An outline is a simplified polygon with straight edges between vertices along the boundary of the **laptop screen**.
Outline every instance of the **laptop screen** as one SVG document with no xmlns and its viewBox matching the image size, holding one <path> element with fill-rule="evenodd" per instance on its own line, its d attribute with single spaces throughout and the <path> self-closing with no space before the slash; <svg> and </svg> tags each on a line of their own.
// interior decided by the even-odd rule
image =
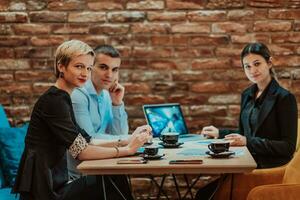
<svg viewBox="0 0 300 200">
<path fill-rule="evenodd" d="M 180 134 L 187 134 L 188 130 L 183 116 L 182 111 L 179 104 L 175 103 L 177 104 L 162 104 L 144 105 L 143 107 L 144 113 L 148 123 L 152 128 L 153 136 L 157 137 L 161 134 L 167 132 L 176 132 Z"/>
</svg>

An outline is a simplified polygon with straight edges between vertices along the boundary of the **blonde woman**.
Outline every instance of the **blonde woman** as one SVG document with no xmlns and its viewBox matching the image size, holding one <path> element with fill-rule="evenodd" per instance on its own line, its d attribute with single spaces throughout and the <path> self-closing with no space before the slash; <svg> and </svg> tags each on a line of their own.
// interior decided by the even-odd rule
<svg viewBox="0 0 300 200">
<path fill-rule="evenodd" d="M 108 199 L 133 199 L 125 176 L 85 176 L 71 182 L 68 178 L 66 152 L 69 151 L 72 156 L 79 160 L 101 159 L 125 156 L 134 154 L 140 146 L 146 142 L 150 134 L 151 128 L 147 126 L 137 128 L 125 146 L 119 147 L 118 142 L 100 143 L 91 140 L 90 136 L 76 124 L 72 107 L 70 96 L 74 88 L 82 86 L 89 78 L 92 67 L 94 63 L 94 53 L 90 46 L 78 40 L 73 40 L 62 43 L 58 48 L 55 55 L 55 74 L 57 79 L 55 85 L 49 88 L 39 99 L 35 105 L 32 113 L 29 127 L 25 141 L 25 148 L 21 160 L 15 184 L 13 190 L 14 193 L 20 193 L 21 200 L 77 200 L 87 199 L 91 200 Z"/>
</svg>

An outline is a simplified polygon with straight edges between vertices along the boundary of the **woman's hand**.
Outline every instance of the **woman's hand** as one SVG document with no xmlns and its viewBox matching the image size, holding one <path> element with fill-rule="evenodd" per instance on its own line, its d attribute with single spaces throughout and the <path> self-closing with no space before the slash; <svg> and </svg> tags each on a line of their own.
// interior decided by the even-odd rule
<svg viewBox="0 0 300 200">
<path fill-rule="evenodd" d="M 219 136 L 219 129 L 215 128 L 217 127 L 211 126 L 206 126 L 205 128 L 204 126 L 201 132 L 201 133 L 204 137 L 217 139 Z"/>
<path fill-rule="evenodd" d="M 151 133 L 152 129 L 149 125 L 145 125 L 137 128 L 132 134 L 128 140 L 128 145 L 127 145 L 130 154 L 134 154 L 137 150 L 137 149 L 145 144 L 148 140 L 152 139 L 152 135 Z"/>
<path fill-rule="evenodd" d="M 225 140 L 230 140 L 230 145 L 233 146 L 245 146 L 247 144 L 247 140 L 246 137 L 239 134 L 229 134 L 225 136 Z"/>
</svg>

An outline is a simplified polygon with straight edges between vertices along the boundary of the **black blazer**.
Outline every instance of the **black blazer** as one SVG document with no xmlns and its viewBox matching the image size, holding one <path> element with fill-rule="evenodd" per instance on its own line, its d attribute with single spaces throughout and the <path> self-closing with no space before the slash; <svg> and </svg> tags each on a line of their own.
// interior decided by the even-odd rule
<svg viewBox="0 0 300 200">
<path fill-rule="evenodd" d="M 261 110 L 258 116 L 258 122 L 253 128 L 253 132 L 249 134 L 244 128 L 244 124 L 249 123 L 240 116 L 238 133 L 246 136 L 247 140 L 247 147 L 256 161 L 259 168 L 266 168 L 278 166 L 286 164 L 292 157 L 295 151 L 297 138 L 297 116 L 298 114 L 295 96 L 285 89 L 281 87 L 275 79 L 272 79 L 265 97 L 262 104 Z M 252 85 L 242 93 L 241 106 L 241 114 L 247 103 L 252 97 L 252 92 L 257 85 Z M 230 130 L 220 130 L 220 137 L 223 137 L 233 131 Z"/>
</svg>

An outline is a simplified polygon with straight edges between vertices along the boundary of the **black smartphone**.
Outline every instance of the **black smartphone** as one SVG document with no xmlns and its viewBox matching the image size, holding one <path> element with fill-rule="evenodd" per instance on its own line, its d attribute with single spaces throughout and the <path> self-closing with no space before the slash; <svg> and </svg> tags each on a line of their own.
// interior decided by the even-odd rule
<svg viewBox="0 0 300 200">
<path fill-rule="evenodd" d="M 203 160 L 197 159 L 185 159 L 181 160 L 171 160 L 170 159 L 169 164 L 202 164 L 203 162 Z"/>
<path fill-rule="evenodd" d="M 119 160 L 118 159 L 117 164 L 144 164 L 148 162 L 147 160 L 143 159 L 121 159 L 123 160 Z"/>
</svg>

